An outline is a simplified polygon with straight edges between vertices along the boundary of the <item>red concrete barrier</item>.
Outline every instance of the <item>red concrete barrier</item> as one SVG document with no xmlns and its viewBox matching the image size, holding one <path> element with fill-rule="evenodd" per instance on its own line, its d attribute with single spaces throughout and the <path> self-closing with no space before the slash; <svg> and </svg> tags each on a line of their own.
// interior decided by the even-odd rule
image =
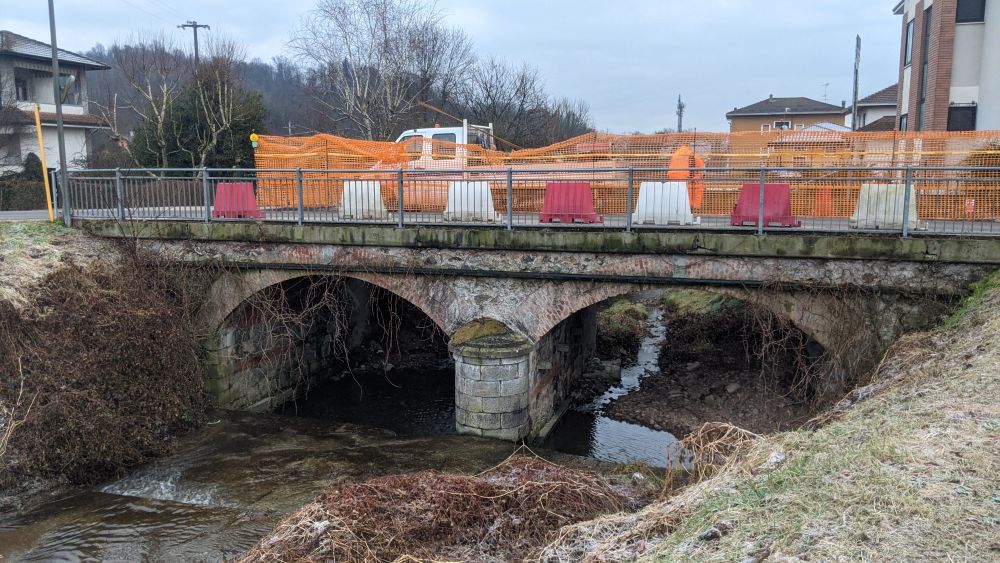
<svg viewBox="0 0 1000 563">
<path fill-rule="evenodd" d="M 238 183 L 219 183 L 216 187 L 213 217 L 238 218 L 264 218 L 264 213 L 260 211 L 254 194 L 252 183 L 246 182 Z"/>
<path fill-rule="evenodd" d="M 542 208 L 539 218 L 540 222 L 549 223 L 557 220 L 561 223 L 572 223 L 578 221 L 585 223 L 604 223 L 604 217 L 595 213 L 591 185 L 587 182 L 547 182 Z"/>
<path fill-rule="evenodd" d="M 775 224 L 785 227 L 800 227 L 801 223 L 791 214 L 790 188 L 789 184 L 764 184 L 764 209 L 763 220 L 764 226 L 771 226 Z M 745 183 L 742 187 L 731 217 L 731 225 L 736 226 L 742 226 L 748 224 L 757 225 L 760 218 L 760 183 Z"/>
</svg>

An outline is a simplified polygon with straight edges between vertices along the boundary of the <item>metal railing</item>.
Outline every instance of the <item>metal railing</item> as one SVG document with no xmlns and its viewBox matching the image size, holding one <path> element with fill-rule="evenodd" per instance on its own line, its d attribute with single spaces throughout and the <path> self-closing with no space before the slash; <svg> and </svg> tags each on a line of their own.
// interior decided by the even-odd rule
<svg viewBox="0 0 1000 563">
<path fill-rule="evenodd" d="M 238 221 L 391 225 L 401 228 L 418 225 L 458 225 L 512 229 L 558 227 L 635 231 L 651 229 L 724 229 L 759 233 L 779 231 L 871 231 L 915 234 L 1000 235 L 1000 168 L 943 167 L 785 168 L 538 168 L 481 168 L 440 171 L 425 170 L 117 169 L 71 171 L 65 181 L 71 219 Z"/>
</svg>

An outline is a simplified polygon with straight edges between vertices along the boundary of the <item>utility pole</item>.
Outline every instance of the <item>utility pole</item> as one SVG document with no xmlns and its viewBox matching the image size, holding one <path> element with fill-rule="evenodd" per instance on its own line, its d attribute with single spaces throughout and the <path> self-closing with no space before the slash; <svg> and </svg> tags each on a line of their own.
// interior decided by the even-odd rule
<svg viewBox="0 0 1000 563">
<path fill-rule="evenodd" d="M 199 56 L 198 29 L 201 28 L 210 29 L 209 25 L 200 24 L 196 21 L 189 20 L 184 24 L 176 26 L 181 29 L 190 28 L 193 30 L 195 66 L 200 64 Z"/>
<path fill-rule="evenodd" d="M 56 36 L 56 29 L 53 0 L 48 0 L 48 5 L 50 29 L 50 37 L 52 56 L 53 88 L 56 108 L 58 149 L 60 162 L 60 194 L 62 201 L 63 219 L 66 226 L 71 226 L 70 205 L 68 191 L 68 184 L 62 101 L 57 41 Z"/>
<path fill-rule="evenodd" d="M 676 113 L 678 118 L 677 129 L 677 133 L 683 132 L 683 117 L 686 106 L 682 101 L 681 95 L 678 95 L 677 109 Z"/>
<path fill-rule="evenodd" d="M 852 131 L 857 131 L 858 122 L 858 108 L 859 86 L 859 74 L 861 58 L 861 47 L 862 43 L 860 35 L 856 35 L 856 47 L 854 69 L 853 96 L 852 109 Z"/>
</svg>

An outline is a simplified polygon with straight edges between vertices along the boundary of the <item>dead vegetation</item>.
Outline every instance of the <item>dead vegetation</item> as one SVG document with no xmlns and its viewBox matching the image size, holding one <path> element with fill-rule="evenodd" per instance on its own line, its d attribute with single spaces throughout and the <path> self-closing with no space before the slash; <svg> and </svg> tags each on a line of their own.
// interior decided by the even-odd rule
<svg viewBox="0 0 1000 563">
<path fill-rule="evenodd" d="M 168 450 L 173 433 L 198 424 L 204 410 L 198 338 L 192 318 L 198 293 L 194 285 L 197 274 L 182 268 L 165 267 L 127 248 L 110 260 L 85 267 L 66 263 L 45 276 L 18 307 L 0 299 L 0 404 L 12 406 L 19 414 L 3 416 L 3 432 L 10 434 L 6 449 L 0 460 L 0 490 L 8 491 L 31 479 L 61 477 L 77 483 L 93 482 L 118 474 L 125 468 Z"/>
<path fill-rule="evenodd" d="M 313 503 L 284 519 L 273 531 L 245 555 L 241 561 L 394 561 L 435 560 L 518 561 L 549 540 L 559 527 L 607 513 L 636 508 L 633 498 L 601 477 L 591 473 L 556 465 L 532 455 L 515 455 L 490 470 L 475 476 L 459 475 L 430 471 L 378 478 L 362 483 L 338 485 L 326 491 Z"/>
</svg>

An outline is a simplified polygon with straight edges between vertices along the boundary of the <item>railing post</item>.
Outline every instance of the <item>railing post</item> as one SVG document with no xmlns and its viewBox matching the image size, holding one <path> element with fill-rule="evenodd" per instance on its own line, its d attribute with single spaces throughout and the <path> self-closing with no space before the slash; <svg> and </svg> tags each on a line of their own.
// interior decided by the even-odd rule
<svg viewBox="0 0 1000 563">
<path fill-rule="evenodd" d="M 296 182 L 297 204 L 297 224 L 301 227 L 304 223 L 304 212 L 303 189 L 303 177 L 301 168 L 296 168 Z"/>
<path fill-rule="evenodd" d="M 398 172 L 397 179 L 398 217 L 398 228 L 404 228 L 404 172 L 401 168 Z"/>
<path fill-rule="evenodd" d="M 632 204 L 634 192 L 634 170 L 631 165 L 628 169 L 627 186 L 626 209 L 625 208 L 626 216 L 626 232 L 632 232 Z"/>
<path fill-rule="evenodd" d="M 124 221 L 125 217 L 124 206 L 124 191 L 123 180 L 120 167 L 115 170 L 116 193 L 117 205 L 117 216 L 120 221 Z"/>
<path fill-rule="evenodd" d="M 759 203 L 757 229 L 757 235 L 764 235 L 765 201 L 765 183 L 766 181 L 765 168 L 761 166 L 759 180 Z"/>
<path fill-rule="evenodd" d="M 513 226 L 513 189 L 512 168 L 508 168 L 506 172 L 506 204 L 507 202 L 506 224 L 507 230 L 512 230 Z"/>
<path fill-rule="evenodd" d="M 57 216 L 61 215 L 61 201 L 58 197 L 59 193 L 58 187 L 56 181 L 56 174 L 54 170 L 48 172 L 50 181 L 49 183 L 53 206 L 53 210 Z"/>
<path fill-rule="evenodd" d="M 70 205 L 69 188 L 67 172 L 65 171 L 65 167 L 64 165 L 58 175 L 60 178 L 60 191 L 62 198 L 63 219 L 64 225 L 68 227 L 72 226 L 72 221 Z"/>
<path fill-rule="evenodd" d="M 208 223 L 211 222 L 211 201 L 210 183 L 207 168 L 203 167 L 201 171 L 202 173 L 203 194 L 204 208 L 204 222 Z"/>
<path fill-rule="evenodd" d="M 902 226 L 902 238 L 908 238 L 909 234 L 909 228 L 908 224 L 909 220 L 909 211 L 910 213 L 909 203 L 912 191 L 913 173 L 913 167 L 907 166 L 905 174 L 904 194 L 903 203 Z"/>
</svg>

